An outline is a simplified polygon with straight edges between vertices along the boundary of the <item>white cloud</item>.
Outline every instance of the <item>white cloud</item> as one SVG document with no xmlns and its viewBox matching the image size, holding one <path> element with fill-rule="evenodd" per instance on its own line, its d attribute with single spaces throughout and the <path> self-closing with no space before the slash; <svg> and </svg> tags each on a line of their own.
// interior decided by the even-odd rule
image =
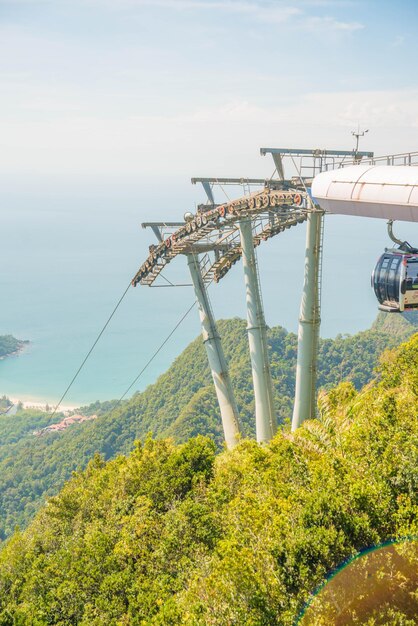
<svg viewBox="0 0 418 626">
<path fill-rule="evenodd" d="M 323 16 L 311 15 L 306 12 L 306 8 L 315 9 L 326 7 L 333 7 L 344 6 L 348 3 L 328 0 L 297 0 L 291 4 L 285 1 L 257 0 L 116 0 L 89 0 L 94 4 L 106 4 L 116 10 L 127 6 L 136 7 L 156 7 L 180 11 L 190 10 L 201 11 L 218 11 L 226 13 L 243 15 L 260 22 L 275 24 L 279 24 L 292 21 L 295 27 L 316 31 L 351 32 L 365 28 L 363 24 L 353 21 L 342 21 L 330 16 Z"/>
<path fill-rule="evenodd" d="M 207 173 L 234 175 L 266 175 L 266 161 L 258 159 L 258 149 L 263 145 L 323 148 L 352 148 L 351 130 L 360 125 L 371 129 L 362 145 L 381 154 L 413 150 L 418 144 L 418 90 L 329 93 L 312 93 L 281 105 L 267 106 L 248 100 L 227 101 L 224 105 L 193 109 L 177 115 L 106 116 L 102 115 L 89 116 L 75 111 L 65 111 L 52 117 L 18 117 L 0 125 L 1 146 L 0 171 L 10 179 L 71 180 L 75 183 L 102 180 L 118 184 L 133 183 L 139 179 L 152 181 L 158 173 L 186 180 L 191 176 Z"/>
<path fill-rule="evenodd" d="M 199 109 L 184 117 L 182 121 L 188 121 L 193 123 L 198 122 L 227 122 L 236 124 L 249 122 L 253 123 L 260 119 L 264 119 L 267 114 L 271 120 L 272 111 L 248 102 L 244 100 L 236 100 L 217 107 L 210 107 Z"/>
<path fill-rule="evenodd" d="M 258 19 L 264 22 L 275 23 L 281 23 L 286 22 L 292 18 L 301 16 L 304 12 L 302 10 L 296 7 L 287 6 L 279 7 L 263 7 L 259 6 L 256 14 Z"/>
<path fill-rule="evenodd" d="M 114 0 L 89 0 L 95 4 L 103 4 L 103 2 L 117 9 L 126 6 L 138 7 L 143 6 L 164 8 L 178 11 L 191 10 L 202 11 L 220 11 L 225 13 L 246 15 L 254 19 L 265 21 L 270 21 L 278 23 L 286 21 L 292 17 L 300 15 L 303 11 L 296 6 L 293 6 L 284 2 L 272 2 L 237 0 L 119 0 L 115 3 Z"/>
<path fill-rule="evenodd" d="M 178 12 L 191 11 L 217 12 L 247 17 L 255 23 L 274 24 L 290 23 L 296 29 L 308 30 L 312 32 L 332 32 L 336 34 L 350 33 L 365 28 L 362 23 L 355 21 L 343 21 L 328 15 L 317 15 L 321 8 L 329 7 L 336 8 L 352 3 L 327 0 L 265 0 L 15 0 L 15 2 L 23 4 L 45 4 L 50 3 L 74 6 L 78 5 L 82 7 L 88 4 L 101 8 L 105 7 L 112 11 L 118 12 L 130 9 L 148 8 L 169 10 Z"/>
<path fill-rule="evenodd" d="M 301 6 L 314 7 L 325 7 L 340 8 L 355 7 L 359 5 L 359 0 L 298 0 L 298 2 Z"/>
<path fill-rule="evenodd" d="M 177 116 L 172 119 L 185 123 L 216 122 L 225 123 L 261 125 L 266 124 L 294 124 L 310 122 L 334 128 L 347 128 L 357 124 L 366 124 L 372 128 L 418 128 L 418 89 L 414 90 L 383 91 L 367 91 L 327 93 L 321 92 L 302 95 L 297 99 L 293 98 L 291 102 L 269 107 L 245 100 L 232 100 L 222 105 L 197 109 L 186 115 Z"/>
<path fill-rule="evenodd" d="M 320 17 L 316 16 L 306 18 L 305 23 L 306 28 L 313 31 L 322 31 L 351 32 L 361 30 L 365 28 L 365 26 L 358 22 L 347 22 L 338 20 L 330 16 Z"/>
</svg>

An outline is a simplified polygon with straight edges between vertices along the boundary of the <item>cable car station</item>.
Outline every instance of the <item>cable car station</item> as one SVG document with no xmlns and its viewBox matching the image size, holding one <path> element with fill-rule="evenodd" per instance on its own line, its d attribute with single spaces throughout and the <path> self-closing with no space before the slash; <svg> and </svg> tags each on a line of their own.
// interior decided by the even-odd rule
<svg viewBox="0 0 418 626">
<path fill-rule="evenodd" d="M 241 436 L 240 419 L 219 334 L 207 290 L 209 284 L 219 282 L 238 261 L 242 261 L 247 312 L 247 328 L 253 380 L 257 442 L 267 442 L 275 435 L 277 425 L 267 343 L 267 337 L 256 251 L 257 246 L 287 229 L 306 222 L 305 270 L 299 320 L 295 394 L 292 424 L 293 431 L 305 420 L 316 417 L 317 355 L 320 324 L 323 237 L 323 221 L 326 213 L 388 219 L 388 234 L 397 247 L 385 250 L 379 259 L 372 275 L 372 287 L 382 311 L 397 312 L 418 308 L 418 249 L 394 237 L 393 220 L 418 222 L 418 167 L 418 152 L 374 158 L 374 153 L 358 151 L 358 143 L 355 151 L 261 148 L 260 155 L 271 155 L 275 169 L 270 179 L 212 177 L 192 178 L 192 184 L 202 184 L 208 202 L 198 205 L 196 213 L 187 211 L 180 222 L 149 222 L 141 225 L 145 228 L 151 228 L 158 242 L 149 246 L 149 254 L 133 278 L 132 285 L 145 285 L 151 287 L 177 287 L 164 274 L 165 267 L 178 256 L 185 256 L 197 301 L 204 343 L 219 405 L 227 448 L 233 448 Z M 241 186 L 243 192 L 240 197 L 220 204 L 215 201 L 215 189 L 231 186 Z M 286 177 L 288 165 L 293 174 Z"/>
</svg>

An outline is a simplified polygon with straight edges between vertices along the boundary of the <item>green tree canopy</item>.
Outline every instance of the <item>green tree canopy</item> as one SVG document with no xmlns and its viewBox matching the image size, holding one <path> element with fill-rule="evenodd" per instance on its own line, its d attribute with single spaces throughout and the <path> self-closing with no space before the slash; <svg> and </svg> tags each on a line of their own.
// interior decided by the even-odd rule
<svg viewBox="0 0 418 626">
<path fill-rule="evenodd" d="M 253 441 L 244 441 L 233 450 L 216 455 L 212 440 L 199 436 L 179 445 L 168 439 L 140 442 L 128 457 L 120 456 L 107 463 L 97 456 L 45 505 L 25 532 L 16 532 L 0 553 L 0 624 L 125 625 L 278 625 L 291 625 L 311 593 L 338 564 L 364 548 L 390 539 L 418 534 L 418 335 L 383 358 L 379 380 L 358 391 L 348 381 L 319 396 L 320 419 L 306 423 L 293 434 L 284 428 L 269 445 L 259 446 Z"/>
</svg>

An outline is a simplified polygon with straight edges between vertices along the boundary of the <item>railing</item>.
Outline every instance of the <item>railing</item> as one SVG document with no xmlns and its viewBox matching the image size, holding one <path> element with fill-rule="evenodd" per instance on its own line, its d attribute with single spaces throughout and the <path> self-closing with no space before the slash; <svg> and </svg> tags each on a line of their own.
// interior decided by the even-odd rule
<svg viewBox="0 0 418 626">
<path fill-rule="evenodd" d="M 407 166 L 418 165 L 418 152 L 409 152 L 405 153 L 401 153 L 392 155 L 379 156 L 381 157 L 364 158 L 360 160 L 354 160 L 346 162 L 342 162 L 338 167 L 343 167 L 361 164 L 362 165 L 376 165 Z"/>
<path fill-rule="evenodd" d="M 402 166 L 414 166 L 418 165 L 418 152 L 403 153 L 373 157 L 366 157 L 355 159 L 354 155 L 347 161 L 345 157 L 340 158 L 329 156 L 318 156 L 302 158 L 300 162 L 300 170 L 301 178 L 306 182 L 312 180 L 318 173 L 356 165 L 379 165 Z M 294 181 L 297 182 L 297 177 L 294 177 Z"/>
</svg>

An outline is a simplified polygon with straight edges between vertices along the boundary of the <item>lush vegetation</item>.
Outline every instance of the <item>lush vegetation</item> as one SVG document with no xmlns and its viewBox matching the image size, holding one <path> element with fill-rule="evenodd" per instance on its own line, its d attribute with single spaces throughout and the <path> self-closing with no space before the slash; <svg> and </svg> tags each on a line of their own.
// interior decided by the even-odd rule
<svg viewBox="0 0 418 626">
<path fill-rule="evenodd" d="M 222 432 L 215 395 L 201 339 L 197 338 L 176 360 L 168 371 L 146 390 L 113 409 L 115 402 L 97 403 L 84 410 L 99 415 L 97 420 L 73 426 L 60 434 L 48 434 L 38 438 L 33 436 L 33 432 L 47 425 L 51 419 L 50 415 L 32 411 L 19 412 L 16 416 L 0 415 L 0 540 L 11 534 L 16 524 L 24 527 L 45 499 L 58 491 L 73 470 L 84 468 L 97 451 L 107 460 L 120 453 L 128 453 L 137 439 L 143 440 L 150 431 L 157 437 L 172 437 L 179 443 L 199 434 L 207 435 L 214 439 L 218 449 L 222 449 Z M 379 318 L 379 327 L 348 337 L 320 340 L 319 384 L 328 388 L 344 380 L 351 380 L 358 389 L 370 380 L 379 355 L 385 348 L 395 346 L 415 329 L 414 324 L 400 316 L 395 315 Z M 252 383 L 245 324 L 243 320 L 233 319 L 219 324 L 246 435 L 254 436 L 253 401 Z M 290 417 L 293 397 L 297 342 L 296 336 L 277 326 L 269 331 L 270 356 L 276 395 L 276 406 L 282 422 Z M 60 421 L 63 416 L 57 415 L 53 421 Z M 387 323 L 392 324 L 387 332 L 384 327 Z"/>
<path fill-rule="evenodd" d="M 107 463 L 97 456 L 68 482 L 58 496 L 50 498 L 26 531 L 15 534 L 0 554 L 0 624 L 105 626 L 150 624 L 232 626 L 291 625 L 309 595 L 332 568 L 361 549 L 390 538 L 418 534 L 418 335 L 391 353 L 384 354 L 378 380 L 358 392 L 352 383 L 345 382 L 329 392 L 322 392 L 319 399 L 320 419 L 307 423 L 293 435 L 285 427 L 270 444 L 262 447 L 251 441 L 244 441 L 234 450 L 216 455 L 214 442 L 202 435 L 178 445 L 166 439 L 138 442 L 129 457 L 120 456 Z M 398 612 L 392 621 L 379 621 L 379 615 L 371 615 L 368 624 L 415 624 L 412 615 Z M 197 405 L 207 402 L 207 395 L 201 387 Z"/>
<path fill-rule="evenodd" d="M 7 396 L 3 395 L 0 399 L 0 414 L 7 412 L 13 405 L 13 403 Z"/>
<path fill-rule="evenodd" d="M 3 358 L 8 355 L 16 353 L 24 347 L 24 345 L 28 343 L 28 341 L 23 341 L 17 339 L 11 335 L 0 335 L 0 358 Z"/>
</svg>

